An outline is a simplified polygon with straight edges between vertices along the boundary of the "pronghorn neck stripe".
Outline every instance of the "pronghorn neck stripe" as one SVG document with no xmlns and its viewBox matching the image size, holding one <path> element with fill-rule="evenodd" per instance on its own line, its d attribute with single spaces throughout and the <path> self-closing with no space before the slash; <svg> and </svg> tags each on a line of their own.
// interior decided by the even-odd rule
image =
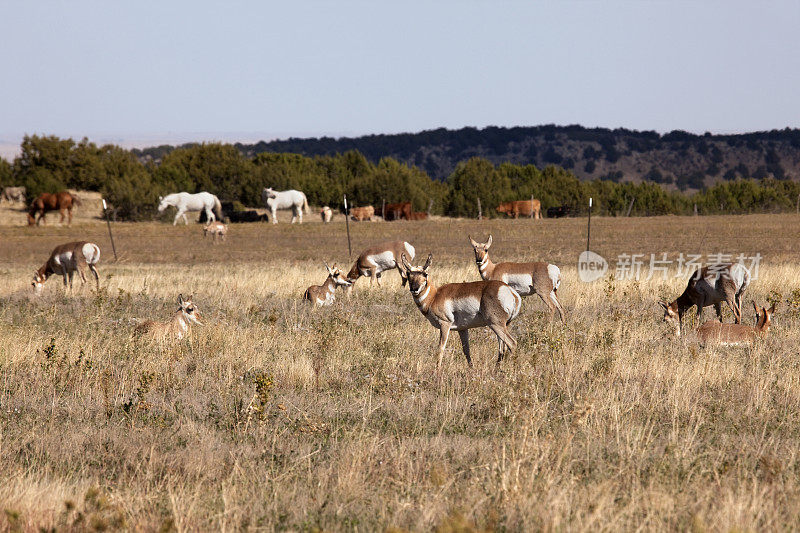
<svg viewBox="0 0 800 533">
<path fill-rule="evenodd" d="M 430 291 L 430 286 L 429 286 L 426 284 L 425 290 L 423 294 L 417 298 L 420 303 L 425 301 Z"/>
</svg>

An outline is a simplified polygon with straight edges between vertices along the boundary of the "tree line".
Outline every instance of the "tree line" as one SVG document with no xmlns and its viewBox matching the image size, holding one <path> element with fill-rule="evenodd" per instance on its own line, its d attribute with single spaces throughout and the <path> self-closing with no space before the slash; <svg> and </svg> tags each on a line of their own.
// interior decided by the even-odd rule
<svg viewBox="0 0 800 533">
<path fill-rule="evenodd" d="M 485 158 L 473 157 L 459 163 L 444 181 L 433 179 L 419 168 L 386 156 L 373 163 L 357 150 L 311 157 L 298 154 L 264 152 L 249 157 L 232 144 L 210 143 L 188 145 L 167 151 L 157 160 L 140 157 L 142 153 L 112 145 L 97 145 L 85 139 L 77 142 L 52 136 L 34 136 L 24 137 L 19 156 L 10 163 L 0 158 L 0 186 L 26 185 L 30 197 L 67 188 L 98 191 L 113 205 L 119 218 L 126 220 L 146 220 L 155 216 L 159 196 L 178 191 L 208 191 L 240 207 L 261 205 L 261 189 L 268 186 L 278 189 L 296 188 L 305 192 L 311 204 L 341 208 L 345 193 L 353 206 L 372 205 L 379 209 L 383 200 L 389 203 L 411 201 L 415 211 L 425 211 L 432 200 L 432 214 L 460 217 L 476 217 L 479 198 L 485 216 L 498 216 L 493 208 L 503 201 L 539 198 L 543 208 L 569 206 L 575 215 L 585 212 L 589 197 L 594 198 L 594 214 L 615 216 L 625 215 L 630 207 L 632 215 L 692 214 L 695 209 L 702 214 L 794 211 L 800 191 L 800 185 L 794 181 L 769 178 L 726 181 L 691 194 L 668 190 L 653 181 L 619 183 L 608 179 L 580 180 L 569 170 L 557 165 L 538 166 L 509 163 L 495 164 Z"/>
</svg>

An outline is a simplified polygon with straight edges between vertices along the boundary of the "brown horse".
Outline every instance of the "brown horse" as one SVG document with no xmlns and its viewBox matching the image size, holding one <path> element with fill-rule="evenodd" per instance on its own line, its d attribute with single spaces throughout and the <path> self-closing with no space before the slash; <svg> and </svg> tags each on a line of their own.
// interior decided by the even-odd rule
<svg viewBox="0 0 800 533">
<path fill-rule="evenodd" d="M 34 200 L 31 203 L 28 215 L 28 225 L 31 226 L 45 220 L 45 214 L 49 211 L 60 211 L 61 216 L 60 223 L 64 222 L 65 216 L 68 212 L 68 224 L 71 225 L 72 217 L 72 209 L 73 205 L 81 205 L 80 199 L 67 191 L 61 191 L 55 194 L 49 193 L 44 193 Z M 38 220 L 36 217 L 38 212 Z"/>
</svg>

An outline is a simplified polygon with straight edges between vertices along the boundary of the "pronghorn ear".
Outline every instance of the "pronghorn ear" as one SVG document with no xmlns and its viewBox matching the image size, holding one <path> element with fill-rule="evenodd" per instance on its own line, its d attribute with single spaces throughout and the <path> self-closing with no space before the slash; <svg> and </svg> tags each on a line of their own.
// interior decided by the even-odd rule
<svg viewBox="0 0 800 533">
<path fill-rule="evenodd" d="M 471 235 L 468 235 L 469 240 L 473 248 L 476 248 L 480 245 L 476 241 L 471 238 Z"/>
<path fill-rule="evenodd" d="M 485 249 L 487 250 L 491 247 L 493 240 L 492 235 L 490 234 L 487 241 L 485 245 Z"/>
<path fill-rule="evenodd" d="M 323 261 L 323 263 L 325 267 L 329 274 L 332 274 L 332 270 L 330 266 L 328 265 L 326 261 Z"/>
<path fill-rule="evenodd" d="M 769 309 L 767 310 L 766 310 L 769 315 L 771 315 L 775 312 L 776 308 L 776 302 L 773 302 L 773 303 Z"/>
<path fill-rule="evenodd" d="M 430 266 L 432 262 L 432 253 L 429 253 L 429 255 L 423 267 L 423 272 L 424 270 L 427 274 L 427 271 Z"/>
</svg>

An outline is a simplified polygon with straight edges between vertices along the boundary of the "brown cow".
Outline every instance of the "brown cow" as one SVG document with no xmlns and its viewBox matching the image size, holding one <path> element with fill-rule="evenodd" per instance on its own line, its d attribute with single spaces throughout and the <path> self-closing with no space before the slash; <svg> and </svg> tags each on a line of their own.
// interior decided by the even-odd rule
<svg viewBox="0 0 800 533">
<path fill-rule="evenodd" d="M 409 220 L 425 220 L 428 218 L 428 214 L 425 212 L 412 212 L 409 218 Z"/>
<path fill-rule="evenodd" d="M 412 206 L 411 202 L 403 202 L 405 203 L 388 204 L 385 206 L 384 213 L 384 219 L 387 221 L 400 220 L 404 219 L 409 220 L 412 213 Z"/>
<path fill-rule="evenodd" d="M 374 210 L 373 206 L 369 205 L 369 206 L 351 208 L 350 212 L 352 220 L 357 221 L 371 220 L 374 215 Z"/>
<path fill-rule="evenodd" d="M 497 206 L 497 212 L 504 213 L 516 219 L 520 215 L 528 217 L 533 213 L 535 219 L 541 219 L 540 215 L 541 205 L 539 200 L 536 199 L 532 200 L 528 200 L 504 202 Z"/>
<path fill-rule="evenodd" d="M 68 224 L 71 225 L 73 205 L 81 205 L 80 199 L 67 191 L 61 191 L 55 194 L 49 193 L 44 193 L 37 198 L 31 203 L 28 215 L 28 226 L 38 225 L 43 220 L 45 220 L 45 216 L 48 211 L 60 211 L 61 216 L 60 223 L 64 223 L 65 215 L 68 214 Z M 35 217 L 38 212 L 38 218 Z"/>
</svg>

